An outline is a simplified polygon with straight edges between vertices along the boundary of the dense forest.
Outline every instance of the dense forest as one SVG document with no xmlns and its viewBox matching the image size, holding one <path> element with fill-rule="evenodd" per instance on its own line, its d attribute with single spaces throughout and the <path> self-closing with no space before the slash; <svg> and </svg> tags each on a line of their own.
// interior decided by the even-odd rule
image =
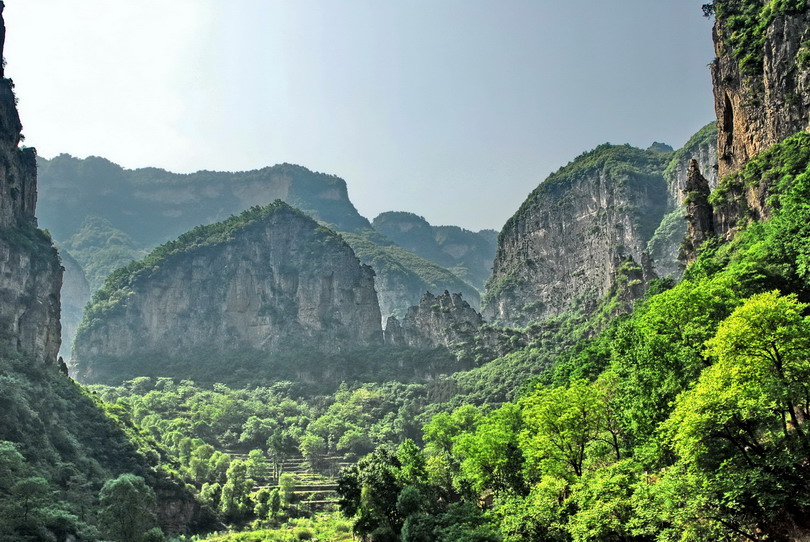
<svg viewBox="0 0 810 542">
<path fill-rule="evenodd" d="M 60 265 L 49 233 L 37 229 L 31 193 L 37 189 L 33 154 L 21 148 L 12 82 L 0 81 L 1 154 L 9 172 L 0 181 L 0 468 L 0 539 L 13 542 L 113 540 L 127 542 L 362 540 L 369 542 L 802 541 L 810 536 L 810 138 L 806 83 L 810 76 L 810 7 L 805 0 L 718 0 L 702 7 L 714 19 L 718 57 L 712 66 L 719 120 L 702 128 L 678 151 L 658 142 L 645 150 L 607 143 L 585 152 L 541 182 L 500 232 L 494 252 L 495 233 L 432 225 L 414 213 L 389 212 L 369 222 L 350 204 L 344 180 L 288 164 L 231 175 L 207 172 L 183 176 L 156 169 L 125 170 L 102 158 L 40 160 L 44 212 L 52 221 L 60 246 L 78 259 L 96 292 L 84 310 L 77 342 L 82 364 L 58 357 Z M 91 212 L 60 214 L 57 201 L 80 185 L 90 193 L 111 180 L 124 188 L 94 197 Z M 176 330 L 161 342 L 138 330 L 126 351 L 116 319 L 137 309 L 138 326 Z M 229 325 L 206 328 L 201 339 L 182 325 L 194 317 Z M 211 303 L 160 312 L 166 299 L 209 299 Z M 136 233 L 164 189 L 163 217 Z M 486 276 L 480 262 L 496 258 L 483 295 L 485 320 L 475 309 Z M 274 200 L 247 207 L 240 198 L 261 189 Z M 270 343 L 280 328 L 298 341 Z M 236 345 L 242 337 L 259 338 L 250 350 Z M 207 225 L 192 228 L 199 204 Z M 124 218 L 111 211 L 123 204 L 135 210 Z M 80 209 L 83 198 L 72 198 L 65 208 Z M 279 185 L 293 194 L 283 204 Z"/>
</svg>

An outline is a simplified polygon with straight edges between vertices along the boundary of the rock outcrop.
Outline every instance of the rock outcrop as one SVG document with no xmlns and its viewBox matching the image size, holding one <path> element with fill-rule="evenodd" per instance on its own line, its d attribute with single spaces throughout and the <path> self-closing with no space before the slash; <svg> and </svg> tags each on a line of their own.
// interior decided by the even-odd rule
<svg viewBox="0 0 810 542">
<path fill-rule="evenodd" d="M 0 78 L 0 338 L 20 352 L 42 361 L 55 362 L 60 344 L 60 309 L 59 294 L 62 278 L 62 272 L 56 252 L 49 237 L 38 230 L 35 215 L 37 196 L 37 179 L 36 154 L 34 148 L 20 148 L 22 126 L 18 115 L 12 80 Z M 2 3 L 0 3 L 0 28 L 4 28 L 2 20 Z M 0 45 L 5 33 L 0 31 Z"/>
<path fill-rule="evenodd" d="M 718 161 L 720 177 L 739 170 L 752 157 L 796 132 L 809 129 L 810 121 L 810 8 L 804 3 L 787 2 L 773 3 L 768 10 L 756 9 L 750 4 L 765 6 L 765 0 L 746 2 L 727 0 L 715 0 L 714 7 L 716 17 L 713 34 L 717 57 L 712 64 L 712 75 L 718 127 Z"/>
<path fill-rule="evenodd" d="M 389 318 L 385 330 L 385 343 L 397 346 L 407 346 L 415 348 L 433 348 L 439 346 L 444 346 L 452 349 L 460 345 L 471 343 L 478 330 L 484 323 L 483 318 L 457 293 L 451 294 L 446 290 L 442 295 L 435 296 L 429 292 L 425 292 L 418 305 L 411 307 L 401 322 L 395 317 Z"/>
<path fill-rule="evenodd" d="M 624 146 L 602 145 L 589 153 L 585 153 L 541 183 L 502 229 L 492 277 L 487 286 L 483 311 L 486 319 L 514 326 L 524 326 L 570 310 L 589 313 L 614 284 L 618 268 L 630 259 L 643 267 L 644 283 L 655 276 L 646 255 L 647 243 L 660 223 L 667 206 L 666 184 L 662 174 L 668 155 Z"/>
<path fill-rule="evenodd" d="M 714 189 L 718 182 L 717 143 L 717 122 L 711 122 L 702 128 L 690 138 L 684 146 L 673 153 L 667 166 L 664 171 L 664 176 L 667 182 L 668 193 L 671 199 L 673 208 L 682 206 L 685 194 L 689 168 L 692 160 L 696 160 L 698 168 L 707 181 L 710 189 Z"/>
<path fill-rule="evenodd" d="M 716 187 L 718 182 L 716 145 L 717 137 L 716 123 L 712 122 L 702 128 L 680 149 L 672 153 L 664 173 L 668 191 L 668 208 L 667 213 L 648 244 L 647 249 L 656 273 L 660 277 L 680 278 L 683 272 L 683 262 L 680 258 L 682 244 L 687 232 L 686 218 L 684 212 L 684 204 L 689 166 L 692 160 L 696 161 L 700 170 L 708 181 L 710 188 Z"/>
<path fill-rule="evenodd" d="M 373 280 L 373 271 L 360 263 L 352 250 L 339 236 L 300 212 L 279 201 L 264 208 L 253 208 L 240 215 L 214 225 L 200 227 L 159 248 L 145 258 L 113 274 L 88 308 L 75 342 L 72 364 L 78 379 L 88 382 L 115 378 L 113 365 L 124 360 L 131 364 L 145 358 L 188 361 L 196 356 L 246 351 L 263 353 L 268 359 L 282 351 L 305 349 L 313 352 L 338 351 L 382 343 L 381 317 Z"/>
<path fill-rule="evenodd" d="M 684 240 L 682 258 L 687 264 L 695 260 L 700 246 L 709 238 L 714 235 L 713 209 L 708 200 L 711 191 L 708 180 L 702 175 L 696 160 L 690 160 L 687 176 L 687 181 L 684 191 L 685 216 L 687 223 L 687 233 Z"/>
</svg>

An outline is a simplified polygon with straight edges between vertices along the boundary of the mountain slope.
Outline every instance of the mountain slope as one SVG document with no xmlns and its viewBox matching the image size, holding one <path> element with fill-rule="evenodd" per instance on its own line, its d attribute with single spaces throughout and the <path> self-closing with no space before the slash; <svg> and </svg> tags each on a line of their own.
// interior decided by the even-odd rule
<svg viewBox="0 0 810 542">
<path fill-rule="evenodd" d="M 450 270 L 462 279 L 481 290 L 490 274 L 497 245 L 497 233 L 491 230 L 484 230 L 480 232 L 474 232 L 454 226 L 432 226 L 424 218 L 412 213 L 392 211 L 380 214 L 372 222 L 374 229 L 384 235 L 403 248 Z"/>
</svg>

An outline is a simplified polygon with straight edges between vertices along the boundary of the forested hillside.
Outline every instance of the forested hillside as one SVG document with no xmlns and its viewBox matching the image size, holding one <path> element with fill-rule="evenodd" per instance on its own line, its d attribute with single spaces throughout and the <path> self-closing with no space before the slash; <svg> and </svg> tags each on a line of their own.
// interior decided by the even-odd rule
<svg viewBox="0 0 810 542">
<path fill-rule="evenodd" d="M 712 64 L 717 122 L 704 126 L 678 151 L 658 142 L 646 149 L 606 143 L 580 155 L 538 184 L 498 235 L 493 273 L 486 282 L 483 316 L 476 309 L 494 234 L 433 226 L 412 213 L 383 213 L 371 224 L 351 205 L 344 180 L 287 164 L 251 172 L 178 175 L 156 169 L 126 170 L 101 158 L 39 160 L 44 182 L 37 187 L 33 150 L 22 148 L 11 80 L 0 80 L 0 449 L 0 540 L 153 542 L 311 540 L 382 542 L 564 542 L 805 541 L 810 539 L 810 9 L 806 0 L 717 0 L 702 7 L 713 18 L 716 59 Z M 49 234 L 37 228 L 35 206 L 38 189 L 49 233 L 84 266 L 62 259 L 77 299 L 98 288 L 84 314 L 70 368 L 58 357 L 61 268 Z"/>
</svg>

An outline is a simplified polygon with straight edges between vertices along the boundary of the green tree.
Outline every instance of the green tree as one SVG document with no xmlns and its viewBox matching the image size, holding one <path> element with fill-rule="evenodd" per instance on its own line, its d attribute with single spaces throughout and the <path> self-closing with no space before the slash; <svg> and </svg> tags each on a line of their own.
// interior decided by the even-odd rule
<svg viewBox="0 0 810 542">
<path fill-rule="evenodd" d="M 507 403 L 480 420 L 474 432 L 461 434 L 455 441 L 453 453 L 461 458 L 461 471 L 464 478 L 470 482 L 475 490 L 480 492 L 490 488 L 497 493 L 508 491 L 523 494 L 527 491 L 523 475 L 524 458 L 520 448 L 519 435 L 523 428 L 522 412 L 518 405 Z"/>
<path fill-rule="evenodd" d="M 795 295 L 783 296 L 774 291 L 752 296 L 718 327 L 716 335 L 707 342 L 706 353 L 715 363 L 704 371 L 694 388 L 679 396 L 674 412 L 662 428 L 679 460 L 680 467 L 703 491 L 686 496 L 696 516 L 685 520 L 719 523 L 737 534 L 765 533 L 777 539 L 786 536 L 785 525 L 800 522 L 809 509 L 803 496 L 810 485 L 810 475 L 805 467 L 810 457 L 805 421 L 810 403 L 810 320 L 802 315 L 809 305 L 797 302 Z"/>
<path fill-rule="evenodd" d="M 283 505 L 287 506 L 293 501 L 296 484 L 295 476 L 290 473 L 283 473 L 279 478 L 279 490 Z"/>
<path fill-rule="evenodd" d="M 227 472 L 227 482 L 223 485 L 219 508 L 220 512 L 228 519 L 232 521 L 236 521 L 242 519 L 252 510 L 250 497 L 250 493 L 254 485 L 254 481 L 247 476 L 247 468 L 246 463 L 238 459 L 231 462 Z"/>
<path fill-rule="evenodd" d="M 117 478 L 107 481 L 102 488 L 99 495 L 100 517 L 107 532 L 114 540 L 124 542 L 142 542 L 144 533 L 156 526 L 156 518 L 155 514 L 156 498 L 153 490 L 148 486 L 143 478 L 132 474 L 123 474 Z"/>
<path fill-rule="evenodd" d="M 522 402 L 525 427 L 521 433 L 521 445 L 528 459 L 528 465 L 537 473 L 546 473 L 562 476 L 572 474 L 577 477 L 582 477 L 587 448 L 599 435 L 604 406 L 594 386 L 584 381 L 576 381 L 565 387 L 538 390 Z"/>
</svg>

